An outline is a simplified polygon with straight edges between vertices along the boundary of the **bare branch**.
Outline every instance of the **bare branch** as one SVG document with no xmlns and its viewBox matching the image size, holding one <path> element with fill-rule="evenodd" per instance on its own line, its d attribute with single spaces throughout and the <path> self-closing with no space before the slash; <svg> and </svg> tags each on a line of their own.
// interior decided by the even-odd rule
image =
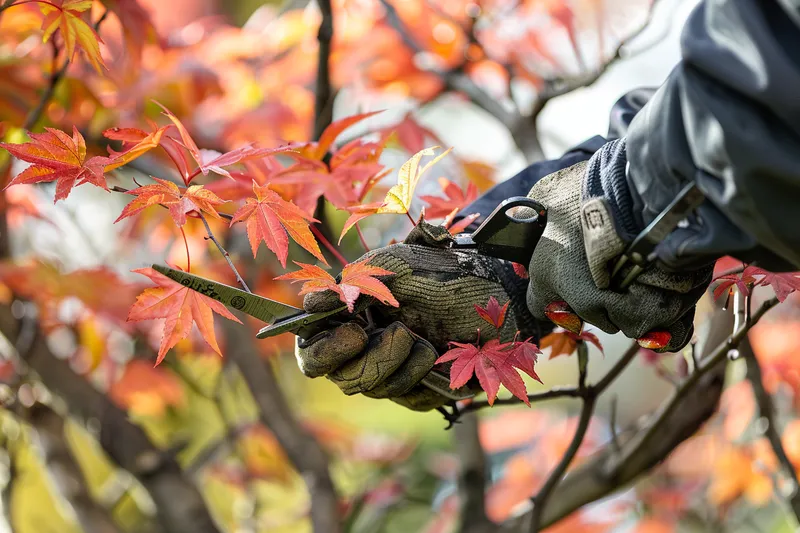
<svg viewBox="0 0 800 533">
<path fill-rule="evenodd" d="M 633 360 L 639 352 L 641 348 L 637 342 L 633 341 L 629 347 L 615 364 L 592 388 L 596 394 L 600 394 L 611 385 L 611 384 L 627 367 Z"/>
<path fill-rule="evenodd" d="M 741 342 L 749 329 L 778 301 L 774 299 L 765 303 L 753 316 L 750 324 L 732 335 L 728 334 L 732 327 L 732 315 L 718 309 L 711 320 L 709 337 L 703 349 L 705 356 L 700 358 L 701 364 L 680 386 L 655 414 L 650 417 L 641 427 L 630 432 L 618 440 L 622 450 L 618 451 L 610 444 L 568 475 L 553 492 L 549 506 L 544 510 L 542 522 L 543 528 L 554 523 L 586 504 L 595 501 L 624 486 L 652 468 L 661 461 L 682 442 L 693 434 L 715 411 L 722 390 L 727 353 Z"/>
<path fill-rule="evenodd" d="M 740 350 L 747 363 L 747 378 L 751 383 L 758 408 L 760 417 L 766 421 L 764 431 L 777 458 L 785 474 L 791 481 L 791 491 L 787 497 L 790 506 L 797 522 L 800 523 L 800 485 L 795 469 L 784 448 L 775 418 L 775 409 L 770 395 L 766 390 L 764 385 L 761 367 L 747 339 L 745 339 L 740 346 Z"/>
<path fill-rule="evenodd" d="M 331 43 L 334 31 L 331 0 L 317 0 L 322 17 L 318 32 L 318 41 L 319 45 L 317 75 L 315 94 L 315 113 L 313 135 L 313 140 L 318 140 L 327 126 L 332 122 L 333 105 L 335 96 L 331 83 L 330 74 L 330 65 Z"/>
<path fill-rule="evenodd" d="M 458 483 L 461 502 L 461 516 L 459 533 L 488 533 L 496 530 L 496 526 L 488 519 L 485 512 L 486 459 L 479 440 L 478 431 L 478 420 L 476 415 L 472 414 L 462 418 L 460 424 L 456 424 L 454 432 L 456 450 L 460 461 L 460 469 Z"/>
<path fill-rule="evenodd" d="M 577 356 L 579 371 L 579 389 L 583 396 L 583 402 L 579 419 L 573 438 L 564 454 L 539 491 L 533 499 L 533 508 L 530 515 L 531 519 L 529 531 L 533 533 L 539 533 L 543 515 L 549 498 L 563 477 L 576 455 L 586 435 L 594 410 L 596 395 L 590 393 L 586 386 L 588 359 L 588 348 L 585 342 L 579 340 L 577 347 L 578 352 Z"/>
</svg>

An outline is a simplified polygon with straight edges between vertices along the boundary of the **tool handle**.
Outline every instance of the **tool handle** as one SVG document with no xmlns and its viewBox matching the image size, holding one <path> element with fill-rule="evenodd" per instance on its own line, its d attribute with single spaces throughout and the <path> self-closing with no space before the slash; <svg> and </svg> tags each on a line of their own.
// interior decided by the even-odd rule
<svg viewBox="0 0 800 533">
<path fill-rule="evenodd" d="M 510 198 L 502 202 L 484 221 L 472 234 L 460 234 L 455 237 L 454 248 L 476 249 L 479 254 L 519 263 L 527 267 L 530 262 L 535 248 L 544 231 L 547 220 L 547 209 L 540 203 L 527 197 L 520 196 Z M 529 208 L 534 212 L 530 216 L 520 217 L 514 208 L 525 207 Z"/>
</svg>

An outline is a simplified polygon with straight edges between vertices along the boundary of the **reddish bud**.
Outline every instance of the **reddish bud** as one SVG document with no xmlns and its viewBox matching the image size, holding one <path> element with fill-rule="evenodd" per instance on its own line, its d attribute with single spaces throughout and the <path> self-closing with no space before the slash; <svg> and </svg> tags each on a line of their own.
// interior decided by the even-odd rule
<svg viewBox="0 0 800 533">
<path fill-rule="evenodd" d="M 545 311 L 547 318 L 558 326 L 576 334 L 580 334 L 583 327 L 583 321 L 578 315 L 573 312 L 566 302 L 561 301 L 552 302 L 546 306 Z"/>
<path fill-rule="evenodd" d="M 638 344 L 643 348 L 651 350 L 659 350 L 665 348 L 669 343 L 671 339 L 671 334 L 667 331 L 662 331 L 654 330 L 647 333 L 643 336 L 637 339 Z"/>
</svg>

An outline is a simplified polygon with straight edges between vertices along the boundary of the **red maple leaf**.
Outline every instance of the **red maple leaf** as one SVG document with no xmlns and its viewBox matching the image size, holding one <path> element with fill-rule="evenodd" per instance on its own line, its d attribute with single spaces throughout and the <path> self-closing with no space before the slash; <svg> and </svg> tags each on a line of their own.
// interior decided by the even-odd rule
<svg viewBox="0 0 800 533">
<path fill-rule="evenodd" d="M 541 348 L 551 348 L 550 359 L 563 355 L 569 355 L 575 352 L 578 341 L 585 341 L 594 344 L 603 354 L 603 348 L 597 336 L 590 332 L 582 332 L 578 334 L 566 330 L 553 332 L 541 339 L 540 344 Z"/>
<path fill-rule="evenodd" d="M 778 273 L 773 273 L 755 266 L 747 266 L 743 272 L 742 277 L 747 278 L 758 276 L 763 276 L 755 285 L 762 286 L 771 286 L 780 302 L 784 302 L 789 295 L 797 290 L 800 290 L 800 272 Z"/>
<path fill-rule="evenodd" d="M 109 151 L 112 162 L 106 166 L 105 171 L 107 172 L 127 164 L 150 150 L 159 146 L 165 133 L 170 128 L 166 125 L 149 133 L 137 128 L 111 128 L 103 132 L 104 137 L 114 140 L 122 141 L 124 150 L 120 153 L 109 148 Z"/>
<path fill-rule="evenodd" d="M 488 301 L 486 308 L 482 307 L 477 304 L 474 304 L 475 309 L 481 318 L 493 326 L 498 330 L 503 326 L 510 300 L 508 301 L 501 307 L 497 299 L 493 296 L 491 296 Z"/>
<path fill-rule="evenodd" d="M 97 156 L 86 159 L 86 146 L 84 138 L 74 125 L 72 137 L 57 129 L 46 128 L 44 133 L 28 133 L 33 141 L 27 143 L 19 144 L 0 143 L 0 147 L 4 148 L 17 158 L 32 164 L 13 179 L 8 185 L 23 184 L 30 184 L 57 181 L 54 201 L 66 198 L 74 187 L 85 183 L 89 183 L 108 190 L 104 175 L 105 167 L 113 161 L 109 157 Z"/>
<path fill-rule="evenodd" d="M 255 148 L 251 145 L 246 145 L 222 154 L 214 152 L 200 150 L 188 131 L 179 119 L 162 104 L 154 102 L 162 108 L 164 113 L 173 123 L 179 134 L 181 139 L 180 143 L 168 137 L 162 141 L 162 145 L 176 164 L 184 181 L 187 185 L 199 174 L 207 175 L 211 171 L 223 176 L 232 177 L 229 172 L 223 168 L 246 160 L 258 159 L 269 155 L 293 151 L 292 147 L 288 146 L 266 149 Z M 190 173 L 188 169 L 188 164 L 182 151 L 176 151 L 175 146 L 166 141 L 171 141 L 189 151 L 197 166 L 196 170 Z"/>
<path fill-rule="evenodd" d="M 267 247 L 275 253 L 281 264 L 285 268 L 288 254 L 289 236 L 323 263 L 327 264 L 313 235 L 308 226 L 309 222 L 318 222 L 293 203 L 285 200 L 267 185 L 262 187 L 257 184 L 254 179 L 251 186 L 256 197 L 247 199 L 245 204 L 240 207 L 234 215 L 230 225 L 242 221 L 246 221 L 247 232 L 253 254 L 255 258 L 260 242 L 264 241 Z"/>
<path fill-rule="evenodd" d="M 539 349 L 527 340 L 523 342 L 502 343 L 495 338 L 479 347 L 473 344 L 450 342 L 451 349 L 437 359 L 436 364 L 453 361 L 450 371 L 450 388 L 456 389 L 467 384 L 473 375 L 477 377 L 481 387 L 486 393 L 489 404 L 493 405 L 501 383 L 517 398 L 530 405 L 525 385 L 516 368 L 523 370 L 534 378 L 540 381 L 533 369 Z"/>
<path fill-rule="evenodd" d="M 173 219 L 178 226 L 183 226 L 186 222 L 187 214 L 194 212 L 203 212 L 217 219 L 221 218 L 217 212 L 215 206 L 226 203 L 212 192 L 201 185 L 195 185 L 182 189 L 172 182 L 153 177 L 157 183 L 136 188 L 126 193 L 137 197 L 126 205 L 119 217 L 115 221 L 115 223 L 134 215 L 153 205 L 161 205 L 167 207 Z"/>
<path fill-rule="evenodd" d="M 426 216 L 431 219 L 445 218 L 454 211 L 458 212 L 477 198 L 478 192 L 477 186 L 470 181 L 466 193 L 456 184 L 445 178 L 439 178 L 439 182 L 445 196 L 441 197 L 428 195 L 419 198 L 430 205 L 426 209 Z"/>
<path fill-rule="evenodd" d="M 755 284 L 756 280 L 752 275 L 734 274 L 728 274 L 715 278 L 714 281 L 721 281 L 713 291 L 714 298 L 717 299 L 724 294 L 730 294 L 734 287 L 738 288 L 738 289 L 743 296 L 749 295 L 751 287 Z"/>
<path fill-rule="evenodd" d="M 380 276 L 393 275 L 393 272 L 361 262 L 350 263 L 344 267 L 341 276 L 341 281 L 337 284 L 336 280 L 327 272 L 318 266 L 295 262 L 302 269 L 273 278 L 279 280 L 288 280 L 292 282 L 304 281 L 299 295 L 328 290 L 336 292 L 340 300 L 347 305 L 349 312 L 353 313 L 355 301 L 362 294 L 374 297 L 386 305 L 399 307 L 399 302 L 395 299 L 386 285 L 374 276 Z"/>
<path fill-rule="evenodd" d="M 583 330 L 583 320 L 576 314 L 575 314 L 565 301 L 556 301 L 547 305 L 544 312 L 547 318 L 555 324 L 573 333 L 578 334 Z"/>
<path fill-rule="evenodd" d="M 214 331 L 213 312 L 231 320 L 242 323 L 227 310 L 223 304 L 170 279 L 151 268 L 132 270 L 148 277 L 158 286 L 146 289 L 139 296 L 129 312 L 128 321 L 137 321 L 164 318 L 165 322 L 156 364 L 160 363 L 168 351 L 180 341 L 188 336 L 193 322 L 196 324 L 203 338 L 214 351 L 221 355 Z"/>
<path fill-rule="evenodd" d="M 527 269 L 524 265 L 517 263 L 512 263 L 513 269 L 516 275 L 521 278 L 524 279 L 528 279 L 529 277 L 529 273 L 528 275 Z"/>
<path fill-rule="evenodd" d="M 453 223 L 455 217 L 459 211 L 458 209 L 454 209 L 444 220 L 442 224 L 453 236 L 465 231 L 470 224 L 480 217 L 480 213 L 474 213 L 466 216 L 457 222 Z"/>
</svg>

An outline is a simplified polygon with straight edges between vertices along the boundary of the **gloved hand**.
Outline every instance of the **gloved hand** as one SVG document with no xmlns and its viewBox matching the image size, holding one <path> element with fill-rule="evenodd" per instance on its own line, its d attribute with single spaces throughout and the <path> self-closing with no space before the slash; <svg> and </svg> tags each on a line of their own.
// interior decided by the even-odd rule
<svg viewBox="0 0 800 533">
<path fill-rule="evenodd" d="M 548 210 L 548 224 L 533 255 L 529 270 L 530 282 L 527 297 L 528 306 L 535 317 L 544 319 L 547 304 L 564 301 L 582 319 L 609 333 L 621 331 L 629 338 L 639 338 L 652 330 L 665 330 L 671 334 L 668 344 L 656 351 L 678 351 L 691 340 L 696 303 L 711 280 L 712 266 L 685 272 L 668 272 L 655 266 L 645 272 L 624 292 L 610 291 L 610 273 L 613 263 L 639 231 L 626 187 L 624 142 L 608 144 L 588 162 L 582 162 L 542 178 L 530 191 L 529 196 L 544 204 Z"/>
<path fill-rule="evenodd" d="M 519 329 L 524 339 L 536 332 L 536 325 L 525 304 L 525 289 L 527 281 L 517 277 L 510 263 L 464 251 L 446 249 L 451 237 L 444 228 L 421 221 L 404 242 L 368 252 L 363 259 L 373 265 L 396 273 L 383 280 L 400 304 L 399 308 L 384 306 L 371 297 L 361 297 L 356 304 L 356 313 L 368 307 L 375 324 L 371 330 L 364 322 L 355 319 L 307 339 L 298 339 L 296 354 L 300 368 L 309 377 L 327 376 L 347 395 L 360 393 L 373 398 L 388 398 L 413 410 L 429 410 L 446 404 L 449 400 L 419 383 L 433 367 L 438 356 L 446 350 L 449 341 L 474 342 L 480 327 L 482 338 L 488 339 L 497 335 L 494 327 L 481 319 L 474 308 L 474 304 L 484 306 L 493 295 L 501 305 L 511 300 L 500 337 L 509 341 Z M 328 291 L 306 295 L 303 307 L 308 312 L 330 311 L 342 305 L 335 293 Z"/>
</svg>

